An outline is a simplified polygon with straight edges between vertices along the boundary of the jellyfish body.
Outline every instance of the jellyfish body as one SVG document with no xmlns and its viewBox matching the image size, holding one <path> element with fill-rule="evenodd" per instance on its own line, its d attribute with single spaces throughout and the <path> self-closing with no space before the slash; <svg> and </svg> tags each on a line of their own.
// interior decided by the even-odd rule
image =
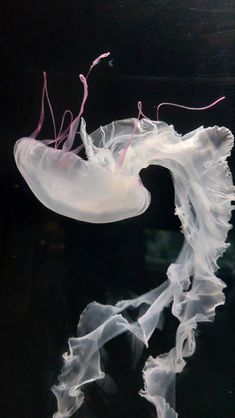
<svg viewBox="0 0 235 418">
<path fill-rule="evenodd" d="M 134 175 L 126 176 L 112 168 L 113 163 L 111 153 L 107 150 L 102 150 L 98 151 L 94 161 L 91 159 L 86 161 L 79 156 L 72 152 L 65 152 L 59 149 L 51 148 L 40 142 L 30 138 L 23 138 L 15 144 L 15 159 L 19 170 L 35 195 L 45 206 L 62 215 L 82 221 L 97 223 L 104 223 L 111 222 L 139 215 L 148 207 L 150 200 L 148 191 L 144 187 L 139 177 Z M 102 158 L 102 164 L 97 163 L 99 158 Z M 108 155 L 107 162 L 103 163 Z"/>
<path fill-rule="evenodd" d="M 104 305 L 93 302 L 85 309 L 79 320 L 77 338 L 69 338 L 69 352 L 64 354 L 64 364 L 58 383 L 52 389 L 57 399 L 58 409 L 53 418 L 69 418 L 84 402 L 84 389 L 86 384 L 105 378 L 105 371 L 101 368 L 100 351 L 108 341 L 125 332 L 129 333 L 142 344 L 146 346 L 155 329 L 161 327 L 164 309 L 168 307 L 179 322 L 174 346 L 168 353 L 147 359 L 143 371 L 144 389 L 139 393 L 155 406 L 158 418 L 177 418 L 175 406 L 170 393 L 173 387 L 176 374 L 182 371 L 186 363 L 186 358 L 192 355 L 195 349 L 195 330 L 199 322 L 213 321 L 217 305 L 224 304 L 223 281 L 216 277 L 217 261 L 228 246 L 226 241 L 234 196 L 234 188 L 230 171 L 226 160 L 233 146 L 233 137 L 230 131 L 223 127 L 199 128 L 183 136 L 179 135 L 172 126 L 143 117 L 112 122 L 89 135 L 86 131 L 85 120 L 81 120 L 80 133 L 88 160 L 82 159 L 71 147 L 81 111 L 78 119 L 73 120 L 69 129 L 61 138 L 66 140 L 61 148 L 58 139 L 42 143 L 31 136 L 17 141 L 14 152 L 17 166 L 33 192 L 44 205 L 58 213 L 82 221 L 101 223 L 116 221 L 138 215 L 147 209 L 150 202 L 150 195 L 141 182 L 139 172 L 150 165 L 160 165 L 170 170 L 175 190 L 175 212 L 180 219 L 185 239 L 183 247 L 176 261 L 170 265 L 167 271 L 167 280 L 161 285 L 145 294 L 129 300 L 122 300 L 114 305 Z M 136 312 L 135 320 L 129 320 L 125 312 L 130 308 Z"/>
</svg>

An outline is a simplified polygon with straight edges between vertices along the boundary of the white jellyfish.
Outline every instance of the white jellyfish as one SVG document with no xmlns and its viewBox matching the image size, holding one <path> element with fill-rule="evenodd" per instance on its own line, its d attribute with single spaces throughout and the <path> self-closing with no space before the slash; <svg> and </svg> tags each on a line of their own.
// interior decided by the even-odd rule
<svg viewBox="0 0 235 418">
<path fill-rule="evenodd" d="M 140 170 L 151 165 L 160 165 L 170 170 L 175 190 L 175 212 L 181 220 L 185 241 L 176 261 L 169 266 L 165 283 L 143 295 L 129 300 L 122 300 L 114 305 L 104 305 L 94 302 L 88 305 L 80 317 L 77 337 L 69 338 L 69 352 L 64 354 L 64 365 L 57 385 L 52 388 L 57 399 L 58 409 L 53 418 L 68 418 L 82 405 L 84 398 L 84 388 L 86 384 L 105 377 L 100 361 L 100 350 L 108 341 L 125 332 L 129 332 L 146 346 L 155 329 L 160 326 L 164 307 L 170 307 L 172 313 L 179 321 L 174 347 L 167 353 L 147 359 L 143 371 L 144 389 L 139 393 L 156 406 L 157 418 L 171 418 L 178 417 L 168 391 L 173 384 L 176 374 L 183 370 L 186 360 L 195 351 L 195 330 L 199 322 L 213 321 L 216 306 L 224 303 L 224 282 L 216 276 L 217 260 L 229 245 L 226 241 L 234 196 L 234 188 L 227 160 L 233 146 L 233 136 L 227 128 L 215 126 L 207 128 L 201 127 L 183 136 L 178 134 L 173 127 L 163 122 L 151 120 L 143 115 L 139 103 L 139 117 L 113 122 L 96 130 L 92 134 L 87 133 L 85 120 L 81 118 L 88 93 L 87 78 L 92 67 L 110 54 L 106 53 L 94 61 L 86 77 L 80 76 L 84 86 L 84 96 L 79 115 L 72 120 L 68 128 L 56 135 L 55 139 L 42 141 L 36 139 L 44 119 L 44 95 L 48 97 L 45 74 L 42 102 L 42 109 L 38 127 L 31 136 L 17 140 L 14 151 L 17 166 L 35 195 L 45 206 L 62 215 L 86 222 L 101 223 L 111 222 L 139 215 L 147 209 L 150 203 L 150 194 L 143 185 L 139 176 Z M 78 126 L 88 160 L 78 156 L 79 149 L 72 149 Z M 136 310 L 136 319 L 130 322 L 124 312 L 130 307 Z"/>
</svg>

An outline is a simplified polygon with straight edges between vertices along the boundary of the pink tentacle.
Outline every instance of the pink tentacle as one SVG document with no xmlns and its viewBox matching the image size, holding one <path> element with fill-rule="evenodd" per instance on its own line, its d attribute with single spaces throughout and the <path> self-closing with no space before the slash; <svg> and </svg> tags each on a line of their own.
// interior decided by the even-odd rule
<svg viewBox="0 0 235 418">
<path fill-rule="evenodd" d="M 88 97 L 88 86 L 86 78 L 81 74 L 78 76 L 83 84 L 84 90 L 83 94 L 83 98 L 79 113 L 75 119 L 72 122 L 70 126 L 69 133 L 65 143 L 64 144 L 62 148 L 63 151 L 69 151 L 72 147 L 76 133 L 80 120 L 81 117 L 84 111 L 84 107 L 87 99 Z"/>
<path fill-rule="evenodd" d="M 87 79 L 90 73 L 93 68 L 94 67 L 104 58 L 108 57 L 110 54 L 110 52 L 107 52 L 100 55 L 100 56 L 95 59 L 90 67 L 86 76 L 86 80 Z"/>
<path fill-rule="evenodd" d="M 124 161 L 126 154 L 134 136 L 137 130 L 138 124 L 139 121 L 141 116 L 142 116 L 147 119 L 150 119 L 146 117 L 142 111 L 142 102 L 140 101 L 139 100 L 137 105 L 138 107 L 138 116 L 136 120 L 135 121 L 133 129 L 129 138 L 125 146 L 120 154 L 119 159 L 117 163 L 117 167 L 120 168 L 122 165 Z"/>
<path fill-rule="evenodd" d="M 56 139 L 57 135 L 56 130 L 56 126 L 54 114 L 53 110 L 49 96 L 47 85 L 47 77 L 45 72 L 46 79 L 45 88 L 45 92 L 47 100 L 48 105 L 49 107 L 52 120 L 54 133 L 54 136 Z"/>
<path fill-rule="evenodd" d="M 41 140 L 41 142 L 47 145 L 54 144 L 55 144 L 55 148 L 59 148 L 58 147 L 63 140 L 67 137 L 68 133 L 68 127 L 66 130 L 62 132 L 60 136 L 55 139 L 47 139 Z"/>
<path fill-rule="evenodd" d="M 70 118 L 69 127 L 72 122 L 74 118 L 72 112 L 68 109 L 66 109 L 63 114 L 60 127 L 58 135 L 59 137 L 60 135 L 61 134 L 65 119 L 66 115 L 69 114 L 71 119 Z"/>
<path fill-rule="evenodd" d="M 70 151 L 73 153 L 78 154 L 84 147 L 84 145 L 82 144 L 80 145 L 74 149 Z"/>
<path fill-rule="evenodd" d="M 210 104 L 206 106 L 202 107 L 190 107 L 183 105 L 167 102 L 160 103 L 157 107 L 157 119 L 159 122 L 159 111 L 160 107 L 165 106 L 171 106 L 186 109 L 186 110 L 199 111 L 206 110 L 214 106 L 220 102 L 221 101 L 225 99 L 225 96 L 222 96 Z"/>
<path fill-rule="evenodd" d="M 46 87 L 47 81 L 46 72 L 43 72 L 43 86 L 41 100 L 41 107 L 39 119 L 38 124 L 36 128 L 31 134 L 29 137 L 32 138 L 36 139 L 37 137 L 37 136 L 41 130 L 44 121 L 45 111 L 45 106 L 44 106 Z"/>
<path fill-rule="evenodd" d="M 45 114 L 45 95 L 49 107 L 53 125 L 55 139 L 46 139 L 41 141 L 47 145 L 54 144 L 56 149 L 65 139 L 62 149 L 64 151 L 70 151 L 73 145 L 74 140 L 75 136 L 78 132 L 77 129 L 80 122 L 81 117 L 84 111 L 85 104 L 87 100 L 88 96 L 88 86 L 87 79 L 92 69 L 104 58 L 108 57 L 111 53 L 109 52 L 101 54 L 98 58 L 95 59 L 90 67 L 86 77 L 80 73 L 80 79 L 83 84 L 83 98 L 80 109 L 79 114 L 73 120 L 73 115 L 71 111 L 67 109 L 64 113 L 62 119 L 59 131 L 59 133 L 57 134 L 54 114 L 49 95 L 47 87 L 47 76 L 46 72 L 43 72 L 43 85 L 41 101 L 41 107 L 39 119 L 38 124 L 36 128 L 30 136 L 32 138 L 36 138 L 40 131 L 44 122 Z M 67 128 L 62 131 L 65 119 L 66 114 L 70 114 L 71 119 L 69 124 Z M 79 151 L 83 146 L 83 145 L 73 150 L 74 153 L 79 148 Z"/>
<path fill-rule="evenodd" d="M 83 84 L 83 98 L 79 113 L 75 119 L 71 123 L 68 136 L 62 148 L 63 151 L 69 151 L 72 147 L 77 130 L 82 115 L 84 111 L 85 104 L 87 100 L 88 96 L 88 86 L 87 79 L 93 67 L 97 65 L 101 60 L 102 59 L 107 57 L 111 54 L 109 52 L 101 54 L 98 58 L 97 58 L 93 61 L 92 65 L 91 65 L 86 77 L 82 74 L 78 75 L 80 79 Z"/>
<path fill-rule="evenodd" d="M 139 112 L 138 118 L 139 120 L 141 116 L 146 119 L 149 120 L 151 119 L 145 115 L 142 110 L 142 102 L 140 101 L 138 101 L 137 105 Z"/>
<path fill-rule="evenodd" d="M 67 108 L 63 114 L 59 131 L 58 136 L 57 136 L 55 144 L 55 148 L 58 148 L 59 145 L 64 138 L 66 138 L 67 135 L 69 131 L 70 126 L 73 120 L 73 116 L 72 112 L 68 109 Z M 70 116 L 70 121 L 67 127 L 67 128 L 62 131 L 65 119 L 65 118 L 68 113 Z"/>
<path fill-rule="evenodd" d="M 42 126 L 44 122 L 45 112 L 45 97 L 46 95 L 47 102 L 49 107 L 53 125 L 54 135 L 56 139 L 57 134 L 56 133 L 56 127 L 54 114 L 53 109 L 51 104 L 47 87 L 47 75 L 45 71 L 43 71 L 43 81 L 44 79 L 43 85 L 41 103 L 41 108 L 39 120 L 38 124 L 36 128 L 30 136 L 32 138 L 37 138 L 37 136 L 41 130 Z"/>
</svg>

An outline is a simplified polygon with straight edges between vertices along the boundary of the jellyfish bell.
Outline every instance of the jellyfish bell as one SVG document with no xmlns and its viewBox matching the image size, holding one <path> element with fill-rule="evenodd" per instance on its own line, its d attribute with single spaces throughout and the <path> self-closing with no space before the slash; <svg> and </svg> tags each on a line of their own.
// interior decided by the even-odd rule
<svg viewBox="0 0 235 418">
<path fill-rule="evenodd" d="M 145 211 L 150 203 L 150 195 L 143 185 L 139 176 L 128 174 L 122 170 L 118 170 L 111 151 L 107 148 L 92 147 L 89 151 L 87 161 L 71 151 L 65 152 L 60 149 L 52 148 L 37 140 L 30 138 L 22 138 L 16 142 L 14 152 L 17 167 L 35 195 L 46 207 L 60 214 L 77 220 L 95 223 L 104 223 L 116 221 L 136 216 Z"/>
</svg>

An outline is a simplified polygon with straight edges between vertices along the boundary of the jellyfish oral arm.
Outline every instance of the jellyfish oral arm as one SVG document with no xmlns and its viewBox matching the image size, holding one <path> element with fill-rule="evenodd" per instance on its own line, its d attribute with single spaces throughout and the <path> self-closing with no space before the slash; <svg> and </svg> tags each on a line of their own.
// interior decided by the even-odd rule
<svg viewBox="0 0 235 418">
<path fill-rule="evenodd" d="M 170 265 L 167 272 L 168 280 L 161 286 L 133 300 L 123 300 L 113 306 L 91 303 L 82 314 L 78 327 L 78 337 L 69 340 L 70 353 L 64 357 L 64 365 L 59 380 L 59 384 L 52 389 L 58 401 L 58 411 L 53 418 L 70 417 L 79 407 L 86 382 L 106 378 L 100 364 L 100 350 L 107 341 L 126 331 L 147 346 L 149 339 L 156 328 L 162 326 L 161 320 L 164 308 L 169 307 L 173 315 L 178 318 L 179 324 L 176 335 L 175 345 L 168 353 L 154 358 L 150 356 L 147 360 L 143 369 L 144 389 L 139 393 L 155 406 L 158 418 L 174 418 L 178 416 L 175 410 L 174 399 L 174 390 L 175 376 L 183 370 L 187 358 L 192 355 L 195 349 L 195 330 L 200 322 L 213 321 L 216 307 L 224 303 L 223 289 L 226 284 L 214 275 L 217 269 L 217 260 L 230 244 L 225 243 L 228 231 L 232 227 L 229 223 L 232 208 L 231 202 L 234 198 L 234 187 L 226 159 L 230 154 L 233 143 L 232 133 L 225 128 L 214 127 L 205 129 L 201 128 L 183 137 L 176 136 L 174 141 L 172 135 L 166 136 L 163 147 L 161 131 L 155 139 L 154 147 L 159 149 L 156 163 L 168 168 L 171 172 L 175 189 L 175 197 L 176 213 L 180 218 L 185 239 L 183 247 L 175 263 Z M 123 314 L 129 307 L 136 308 L 137 321 L 130 323 Z M 142 154 L 149 155 L 145 148 L 149 146 L 153 147 L 154 140 L 151 133 L 142 146 Z M 130 164 L 136 150 L 132 149 L 126 162 Z M 133 139 L 131 147 L 138 146 L 138 137 Z M 85 364 L 81 356 L 86 354 L 88 360 Z M 81 370 L 74 375 L 74 370 Z M 155 164 L 152 156 L 151 163 Z"/>
</svg>

